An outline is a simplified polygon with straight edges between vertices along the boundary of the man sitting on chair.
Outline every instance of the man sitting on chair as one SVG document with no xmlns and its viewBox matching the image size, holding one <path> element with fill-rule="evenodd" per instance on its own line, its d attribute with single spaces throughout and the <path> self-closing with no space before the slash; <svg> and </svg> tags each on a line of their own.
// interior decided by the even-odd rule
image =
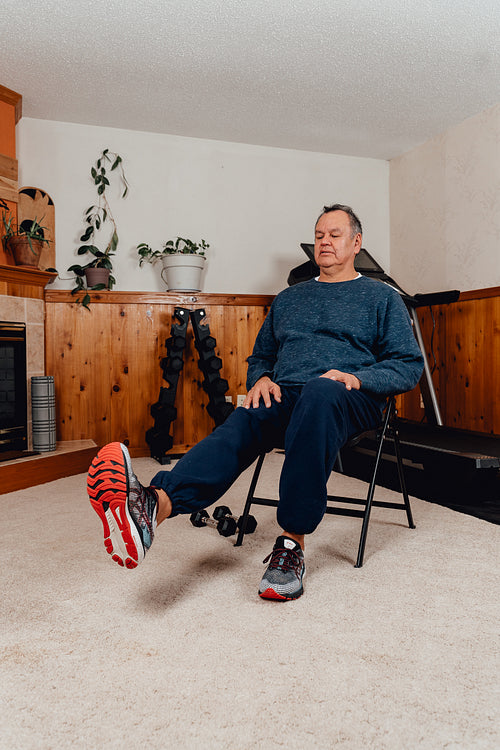
<svg viewBox="0 0 500 750">
<path fill-rule="evenodd" d="M 248 358 L 247 395 L 243 405 L 235 410 L 226 421 L 184 455 L 170 471 L 161 471 L 143 488 L 133 472 L 126 446 L 114 442 L 101 449 L 89 469 L 88 488 L 91 503 L 103 523 L 106 550 L 119 565 L 135 569 L 151 546 L 157 525 L 179 514 L 190 514 L 215 503 L 262 451 L 284 444 L 285 456 L 280 479 L 277 519 L 281 532 L 265 563 L 269 563 L 258 589 L 261 597 L 280 601 L 297 598 L 303 593 L 304 559 L 304 535 L 313 533 L 325 514 L 327 493 L 326 485 L 339 450 L 354 433 L 377 427 L 388 395 L 408 391 L 417 384 L 423 369 L 423 359 L 412 330 L 410 319 L 400 295 L 389 286 L 358 274 L 353 264 L 362 242 L 362 225 L 350 207 L 337 204 L 325 207 L 315 226 L 315 257 L 320 276 L 287 288 L 276 296 L 256 339 L 252 355 Z"/>
</svg>

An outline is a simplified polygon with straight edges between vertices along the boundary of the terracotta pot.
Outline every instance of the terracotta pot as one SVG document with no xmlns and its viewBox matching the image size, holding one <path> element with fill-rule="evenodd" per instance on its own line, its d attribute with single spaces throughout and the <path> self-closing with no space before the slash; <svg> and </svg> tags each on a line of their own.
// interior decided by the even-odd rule
<svg viewBox="0 0 500 750">
<path fill-rule="evenodd" d="M 110 269 L 97 267 L 95 268 L 89 268 L 85 269 L 85 274 L 87 286 L 88 289 L 100 284 L 104 284 L 108 288 L 109 279 L 110 273 Z"/>
<path fill-rule="evenodd" d="M 201 291 L 201 276 L 206 260 L 206 258 L 197 254 L 189 254 L 177 253 L 167 255 L 162 258 L 163 268 L 161 274 L 162 278 L 166 283 L 169 291 Z"/>
<path fill-rule="evenodd" d="M 26 266 L 38 268 L 40 256 L 42 252 L 45 243 L 41 240 L 31 239 L 31 248 L 27 237 L 21 235 L 10 238 L 6 244 L 13 255 L 15 264 L 19 266 Z"/>
</svg>

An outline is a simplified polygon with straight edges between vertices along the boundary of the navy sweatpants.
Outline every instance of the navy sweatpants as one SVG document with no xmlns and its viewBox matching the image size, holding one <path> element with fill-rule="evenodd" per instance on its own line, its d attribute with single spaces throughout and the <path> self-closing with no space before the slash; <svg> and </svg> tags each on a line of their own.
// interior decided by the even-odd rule
<svg viewBox="0 0 500 750">
<path fill-rule="evenodd" d="M 263 449 L 267 451 L 284 444 L 285 454 L 280 480 L 277 520 L 281 528 L 294 534 L 305 534 L 313 532 L 325 514 L 327 492 L 326 485 L 338 452 L 352 434 L 378 426 L 381 418 L 381 403 L 360 390 L 347 390 L 344 384 L 325 378 L 315 378 L 303 386 L 293 387 L 281 387 L 282 399 L 280 404 L 272 399 L 269 409 L 261 402 L 258 408 L 237 408 L 224 423 L 182 457 L 171 471 L 161 471 L 151 481 L 152 486 L 164 489 L 172 501 L 173 515 L 193 512 L 211 505 L 221 497 L 241 473 L 252 464 Z"/>
</svg>

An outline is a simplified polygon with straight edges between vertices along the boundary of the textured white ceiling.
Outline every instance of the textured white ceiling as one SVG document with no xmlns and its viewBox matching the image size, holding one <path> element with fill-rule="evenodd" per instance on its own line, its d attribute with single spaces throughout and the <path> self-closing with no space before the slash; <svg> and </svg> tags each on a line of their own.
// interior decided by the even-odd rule
<svg viewBox="0 0 500 750">
<path fill-rule="evenodd" d="M 0 83 L 22 94 L 24 116 L 297 149 L 389 159 L 500 101 L 500 0 L 253 0 L 2 0 L 0 7 Z"/>
</svg>

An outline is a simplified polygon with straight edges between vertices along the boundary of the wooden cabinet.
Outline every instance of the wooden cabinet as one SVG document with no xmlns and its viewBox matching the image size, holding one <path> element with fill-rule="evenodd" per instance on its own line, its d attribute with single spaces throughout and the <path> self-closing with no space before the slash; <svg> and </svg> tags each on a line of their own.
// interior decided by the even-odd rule
<svg viewBox="0 0 500 750">
<path fill-rule="evenodd" d="M 246 359 L 252 351 L 254 340 L 272 302 L 273 296 L 188 294 L 122 292 L 92 293 L 91 312 L 74 304 L 70 292 L 50 290 L 46 292 L 46 373 L 56 377 L 57 440 L 77 440 L 91 438 L 99 445 L 115 440 L 127 443 L 133 455 L 149 455 L 149 448 L 145 440 L 145 431 L 154 425 L 149 408 L 158 400 L 159 388 L 163 384 L 160 360 L 166 356 L 165 340 L 169 337 L 175 307 L 206 310 L 210 330 L 217 342 L 216 351 L 222 360 L 221 376 L 229 381 L 229 394 L 236 406 L 236 395 L 246 393 Z M 200 385 L 203 379 L 194 345 L 192 328 L 189 324 L 183 370 L 178 385 L 176 398 L 177 418 L 173 425 L 174 444 L 171 453 L 184 451 L 211 432 L 215 424 L 205 409 L 209 398 Z"/>
</svg>

